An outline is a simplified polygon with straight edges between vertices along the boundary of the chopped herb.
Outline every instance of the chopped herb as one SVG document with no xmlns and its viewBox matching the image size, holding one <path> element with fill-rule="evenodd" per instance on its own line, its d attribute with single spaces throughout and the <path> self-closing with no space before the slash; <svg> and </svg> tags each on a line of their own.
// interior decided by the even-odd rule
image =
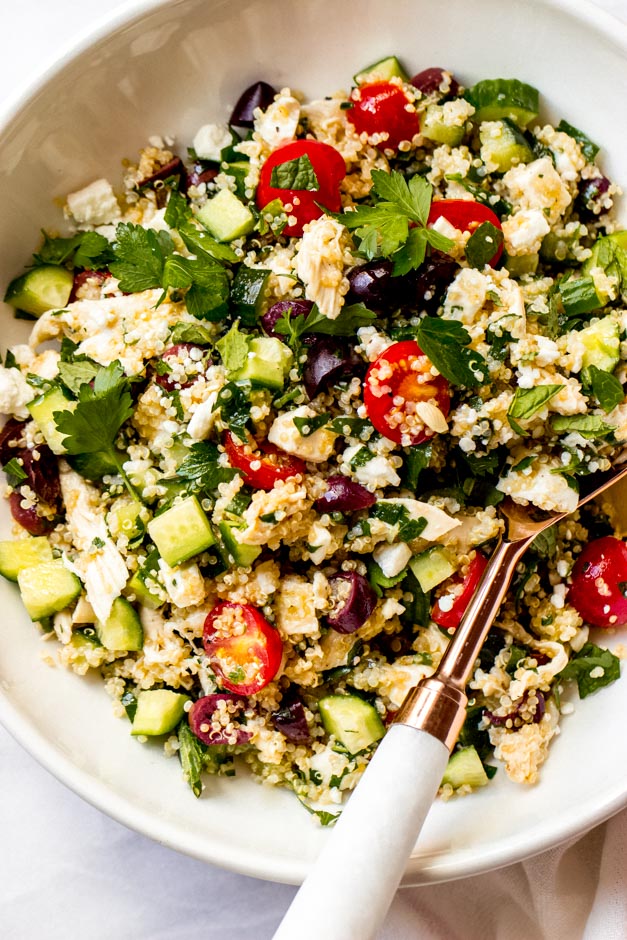
<svg viewBox="0 0 627 940">
<path fill-rule="evenodd" d="M 494 257 L 503 242 L 503 234 L 501 229 L 489 222 L 485 222 L 478 226 L 466 243 L 465 248 L 466 260 L 471 267 L 481 269 Z"/>
<path fill-rule="evenodd" d="M 549 527 L 537 535 L 534 539 L 532 545 L 534 551 L 543 558 L 549 558 L 554 557 L 556 550 L 556 533 L 554 527 Z"/>
<path fill-rule="evenodd" d="M 220 483 L 228 482 L 238 475 L 239 470 L 219 465 L 220 453 L 216 444 L 203 441 L 192 445 L 189 455 L 185 458 L 177 470 L 177 477 L 190 483 L 195 490 L 201 490 L 209 492 L 215 491 Z"/>
<path fill-rule="evenodd" d="M 273 166 L 271 173 L 270 186 L 278 189 L 293 190 L 318 191 L 320 187 L 318 179 L 308 154 L 304 154 L 298 158 Z"/>
<path fill-rule="evenodd" d="M 393 503 L 381 500 L 372 508 L 371 516 L 389 525 L 397 527 L 398 531 L 398 539 L 403 542 L 407 542 L 419 537 L 427 525 L 427 521 L 423 516 L 416 519 L 412 518 L 406 506 L 399 503 Z"/>
<path fill-rule="evenodd" d="M 120 290 L 131 293 L 161 287 L 164 265 L 167 257 L 174 252 L 174 244 L 168 232 L 156 232 L 131 223 L 120 223 L 116 229 L 115 261 L 110 265 L 110 272 L 120 280 Z"/>
<path fill-rule="evenodd" d="M 243 367 L 247 359 L 249 348 L 249 339 L 248 335 L 240 331 L 236 321 L 227 333 L 215 344 L 221 357 L 227 373 L 232 373 L 237 371 Z"/>
<path fill-rule="evenodd" d="M 212 339 L 209 330 L 200 324 L 180 322 L 173 327 L 170 333 L 170 340 L 172 344 L 187 343 L 195 344 L 200 346 L 211 345 Z"/>
<path fill-rule="evenodd" d="M 137 699 L 134 693 L 126 691 L 121 698 L 120 701 L 124 708 L 127 716 L 132 723 L 134 720 L 137 708 Z"/>
<path fill-rule="evenodd" d="M 586 384 L 589 385 L 601 408 L 607 413 L 611 412 L 615 407 L 623 402 L 625 398 L 625 394 L 621 383 L 616 376 L 611 373 L 601 370 L 596 365 L 591 365 L 584 370 L 585 374 L 583 377 Z"/>
<path fill-rule="evenodd" d="M 219 410 L 222 422 L 241 440 L 247 440 L 246 427 L 250 419 L 250 395 L 252 387 L 250 382 L 229 382 L 219 391 L 214 410 Z"/>
<path fill-rule="evenodd" d="M 312 417 L 294 417 L 293 422 L 301 436 L 306 437 L 310 436 L 328 423 L 329 418 L 329 414 L 323 414 Z"/>
<path fill-rule="evenodd" d="M 334 824 L 341 814 L 339 812 L 335 814 L 327 811 L 317 810 L 315 809 L 307 803 L 297 794 L 297 798 L 301 804 L 306 809 L 308 813 L 317 817 L 323 827 L 331 826 Z"/>
<path fill-rule="evenodd" d="M 427 469 L 430 463 L 433 451 L 432 444 L 422 444 L 422 445 L 404 449 L 404 482 L 411 490 L 416 491 L 420 475 L 423 470 Z"/>
<path fill-rule="evenodd" d="M 164 221 L 167 226 L 172 229 L 180 229 L 186 222 L 192 218 L 192 210 L 185 196 L 174 188 L 170 193 L 164 216 Z"/>
<path fill-rule="evenodd" d="M 524 435 L 528 433 L 517 423 L 521 420 L 529 420 L 549 402 L 564 386 L 560 385 L 543 385 L 527 389 L 517 388 L 507 413 L 508 420 L 511 426 L 518 434 Z"/>
<path fill-rule="evenodd" d="M 576 679 L 580 697 L 584 698 L 601 688 L 610 684 L 620 677 L 620 660 L 610 650 L 601 648 L 592 643 L 586 643 L 579 652 L 575 653 L 567 665 L 557 676 L 561 679 Z M 600 674 L 592 677 L 591 673 L 598 670 Z"/>
<path fill-rule="evenodd" d="M 178 727 L 179 757 L 184 775 L 195 796 L 200 797 L 202 790 L 201 776 L 205 765 L 205 760 L 208 749 L 193 733 L 185 718 Z"/>
<path fill-rule="evenodd" d="M 53 264 L 93 270 L 98 270 L 107 266 L 114 256 L 109 242 L 104 236 L 94 232 L 85 232 L 66 238 L 53 238 L 43 232 L 44 242 L 39 251 L 33 255 L 34 265 L 44 265 Z"/>
<path fill-rule="evenodd" d="M 90 384 L 95 378 L 102 367 L 99 364 L 87 359 L 80 359 L 70 362 L 59 361 L 59 377 L 62 382 L 73 394 L 78 395 L 80 390 L 81 386 Z"/>
<path fill-rule="evenodd" d="M 481 355 L 468 347 L 471 342 L 470 334 L 458 321 L 426 316 L 418 325 L 416 338 L 420 347 L 442 375 L 452 384 L 469 387 L 480 385 L 488 379 L 488 369 L 487 364 Z"/>
<path fill-rule="evenodd" d="M 518 463 L 511 467 L 511 472 L 521 472 L 531 467 L 537 458 L 537 455 L 528 455 L 519 461 Z"/>
<path fill-rule="evenodd" d="M 509 658 L 505 668 L 507 673 L 511 675 L 514 674 L 519 663 L 529 655 L 529 651 L 525 648 L 513 644 L 509 649 L 510 651 Z"/>
<path fill-rule="evenodd" d="M 594 439 L 604 437 L 612 433 L 616 430 L 615 426 L 607 424 L 600 416 L 592 415 L 574 415 L 572 416 L 555 416 L 552 420 L 552 428 L 558 434 L 566 432 L 566 433 L 575 432 L 586 438 Z"/>
<path fill-rule="evenodd" d="M 351 467 L 356 468 L 362 467 L 374 458 L 374 454 L 366 447 L 360 447 L 351 458 L 349 462 Z"/>
<path fill-rule="evenodd" d="M 16 458 L 11 458 L 3 467 L 9 485 L 14 488 L 18 487 L 28 476 L 23 467 Z"/>
<path fill-rule="evenodd" d="M 374 430 L 373 426 L 369 420 L 350 416 L 334 418 L 329 424 L 329 429 L 335 433 L 343 435 L 364 438 L 364 432 L 369 431 L 370 435 Z M 366 438 L 371 436 L 367 434 Z"/>
<path fill-rule="evenodd" d="M 392 577 L 386 577 L 378 564 L 372 560 L 368 566 L 368 579 L 375 592 L 379 597 L 383 597 L 383 591 L 387 589 L 395 586 L 402 582 L 410 569 L 407 567 L 397 575 Z"/>
</svg>

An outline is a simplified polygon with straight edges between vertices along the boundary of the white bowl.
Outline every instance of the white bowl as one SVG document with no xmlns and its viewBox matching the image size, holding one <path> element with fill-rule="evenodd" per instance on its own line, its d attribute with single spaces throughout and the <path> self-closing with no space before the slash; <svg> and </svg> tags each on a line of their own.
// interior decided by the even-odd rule
<svg viewBox="0 0 627 940">
<path fill-rule="evenodd" d="M 627 125 L 622 119 L 622 105 L 627 96 L 627 33 L 616 21 L 582 2 L 526 0 L 450 0 L 438 4 L 424 0 L 361 0 L 358 6 L 343 0 L 171 0 L 133 6 L 76 46 L 11 108 L 0 123 L 0 193 L 2 241 L 0 286 L 5 286 L 29 257 L 42 226 L 59 227 L 59 198 L 101 175 L 118 181 L 123 157 L 133 157 L 151 134 L 175 135 L 183 152 L 201 123 L 226 118 L 241 89 L 260 78 L 319 96 L 349 85 L 352 73 L 371 61 L 396 52 L 413 71 L 435 64 L 450 67 L 467 84 L 484 77 L 517 77 L 540 88 L 547 118 L 566 118 L 603 146 L 602 165 L 614 179 L 627 184 Z M 127 723 L 112 719 L 110 702 L 98 679 L 86 680 L 42 664 L 42 640 L 29 622 L 12 584 L 0 583 L 0 604 L 5 612 L 0 637 L 0 720 L 45 767 L 87 800 L 129 826 L 183 852 L 254 876 L 299 883 L 326 837 L 289 792 L 259 786 L 243 772 L 237 779 L 209 779 L 205 797 L 197 801 L 183 783 L 177 761 L 165 761 L 160 746 L 141 746 L 129 736 Z M 627 711 L 626 678 L 576 706 L 576 714 L 566 719 L 537 786 L 527 790 L 508 781 L 502 770 L 490 786 L 468 798 L 435 805 L 406 872 L 409 884 L 459 878 L 518 860 L 593 826 L 627 804 L 627 748 L 623 746 L 622 717 Z M 25 337 L 27 330 L 4 310 L 3 344 Z"/>
</svg>

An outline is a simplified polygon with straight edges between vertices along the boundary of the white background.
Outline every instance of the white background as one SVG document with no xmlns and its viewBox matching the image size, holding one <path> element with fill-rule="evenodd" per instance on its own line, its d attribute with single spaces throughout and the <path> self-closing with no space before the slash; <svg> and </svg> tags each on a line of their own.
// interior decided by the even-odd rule
<svg viewBox="0 0 627 940">
<path fill-rule="evenodd" d="M 0 937 L 4 940 L 161 940 L 231 937 L 235 940 L 269 940 L 294 892 L 293 888 L 242 877 L 187 858 L 131 832 L 80 800 L 41 768 L 0 727 Z M 524 865 L 447 886 L 405 890 L 398 896 L 383 933 L 384 940 L 407 940 L 414 937 L 454 940 L 568 940 L 583 936 L 588 919 L 587 940 L 627 937 L 627 925 L 616 913 L 606 921 L 613 900 L 596 894 L 599 871 L 607 862 L 608 844 L 627 828 L 623 816 L 611 828 L 601 827 L 568 849 L 550 853 Z M 74 35 L 83 32 L 89 23 L 124 4 L 108 4 L 98 0 L 2 0 L 2 48 L 0 54 L 0 102 L 20 87 Z M 598 0 L 599 5 L 627 19 L 627 0 Z M 551 903 L 547 908 L 546 885 L 552 879 Z"/>
</svg>

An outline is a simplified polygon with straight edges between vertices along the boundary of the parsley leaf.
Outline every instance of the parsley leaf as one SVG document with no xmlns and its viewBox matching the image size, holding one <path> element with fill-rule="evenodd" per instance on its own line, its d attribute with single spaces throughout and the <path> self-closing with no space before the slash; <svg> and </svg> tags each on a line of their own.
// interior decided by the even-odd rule
<svg viewBox="0 0 627 940">
<path fill-rule="evenodd" d="M 216 444 L 206 442 L 199 442 L 192 445 L 189 455 L 185 458 L 177 470 L 177 477 L 191 483 L 194 489 L 213 491 L 217 489 L 219 483 L 228 482 L 238 475 L 239 471 L 233 468 L 220 466 L 219 461 L 220 453 Z"/>
<path fill-rule="evenodd" d="M 120 280 L 120 290 L 132 293 L 162 286 L 162 277 L 166 257 L 174 252 L 174 244 L 168 233 L 152 231 L 131 223 L 120 223 L 116 229 L 115 261 L 109 267 L 112 274 Z"/>
<path fill-rule="evenodd" d="M 389 525 L 397 527 L 397 538 L 404 543 L 419 537 L 427 525 L 427 521 L 423 516 L 416 519 L 412 518 L 406 506 L 380 500 L 373 508 L 370 515 Z"/>
<path fill-rule="evenodd" d="M 517 388 L 507 413 L 508 420 L 511 426 L 518 434 L 525 435 L 526 431 L 518 424 L 518 420 L 529 420 L 549 402 L 564 386 L 560 385 L 543 385 L 527 389 Z"/>
<path fill-rule="evenodd" d="M 64 385 L 73 393 L 77 395 L 82 385 L 87 385 L 94 380 L 101 368 L 99 364 L 87 359 L 78 359 L 71 362 L 59 361 L 59 376 Z"/>
<path fill-rule="evenodd" d="M 442 375 L 452 384 L 470 387 L 484 383 L 488 377 L 488 369 L 487 364 L 481 355 L 468 347 L 471 341 L 470 335 L 458 321 L 426 316 L 420 323 L 417 329 L 417 341 L 420 347 Z"/>
<path fill-rule="evenodd" d="M 557 677 L 561 679 L 576 679 L 580 697 L 584 698 L 602 687 L 609 685 L 620 677 L 620 660 L 609 650 L 601 648 L 592 643 L 586 643 L 573 657 Z M 601 669 L 602 674 L 592 677 L 591 672 Z"/>
<path fill-rule="evenodd" d="M 52 264 L 61 265 L 70 265 L 74 268 L 82 268 L 96 270 L 105 267 L 113 256 L 109 241 L 103 236 L 95 232 L 85 232 L 69 237 L 53 238 L 43 231 L 44 242 L 39 251 L 32 256 L 36 265 Z"/>
<path fill-rule="evenodd" d="M 571 432 L 576 432 L 586 438 L 594 439 L 604 437 L 616 430 L 615 426 L 607 424 L 600 416 L 592 415 L 574 415 L 572 416 L 555 416 L 552 420 L 552 428 L 556 433 Z"/>
<path fill-rule="evenodd" d="M 466 259 L 471 267 L 481 269 L 492 259 L 503 242 L 503 234 L 501 230 L 489 222 L 485 222 L 478 226 L 466 243 L 465 250 Z"/>
<path fill-rule="evenodd" d="M 214 410 L 219 410 L 222 423 L 228 427 L 240 440 L 246 440 L 248 435 L 246 429 L 250 416 L 250 395 L 252 387 L 250 382 L 229 382 L 219 391 Z"/>
<path fill-rule="evenodd" d="M 624 401 L 625 395 L 622 385 L 616 376 L 611 373 L 606 372 L 591 364 L 585 371 L 584 379 L 585 383 L 589 385 L 601 408 L 608 413 Z"/>
<path fill-rule="evenodd" d="M 277 165 L 273 167 L 271 173 L 270 186 L 278 189 L 291 190 L 318 191 L 320 187 L 318 179 L 310 159 L 306 153 L 299 157 Z"/>
<path fill-rule="evenodd" d="M 133 413 L 129 379 L 125 376 L 118 361 L 106 367 L 101 367 L 95 376 L 93 386 L 84 384 L 80 386 L 76 406 L 73 411 L 67 410 L 52 413 L 58 431 L 65 436 L 63 444 L 68 454 L 83 457 L 89 455 L 93 459 L 86 464 L 96 476 L 95 469 L 102 466 L 114 467 L 121 476 L 130 493 L 138 498 L 122 467 L 125 456 L 115 448 L 115 439 L 124 422 L 130 418 Z"/>
<path fill-rule="evenodd" d="M 238 329 L 238 323 L 234 323 L 231 328 L 216 344 L 224 365 L 228 373 L 236 372 L 243 367 L 247 359 L 249 348 L 249 336 Z"/>
<path fill-rule="evenodd" d="M 24 470 L 22 465 L 18 462 L 17 458 L 13 457 L 2 467 L 6 475 L 8 484 L 14 488 L 20 485 L 24 480 L 28 479 L 28 475 Z"/>
<path fill-rule="evenodd" d="M 291 317 L 289 312 L 283 315 L 274 326 L 274 330 L 286 338 L 285 342 L 289 345 L 297 360 L 301 349 L 301 337 L 306 333 L 340 336 L 353 336 L 360 327 L 370 325 L 376 318 L 376 314 L 369 310 L 361 303 L 356 303 L 342 308 L 337 318 L 331 319 L 322 314 L 315 304 L 306 317 L 302 316 Z"/>
</svg>

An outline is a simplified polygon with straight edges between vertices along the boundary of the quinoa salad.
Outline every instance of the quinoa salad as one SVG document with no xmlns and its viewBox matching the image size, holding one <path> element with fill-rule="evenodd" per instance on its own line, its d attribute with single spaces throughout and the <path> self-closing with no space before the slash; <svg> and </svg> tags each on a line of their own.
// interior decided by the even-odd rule
<svg viewBox="0 0 627 940">
<path fill-rule="evenodd" d="M 14 582 L 44 641 L 44 657 L 79 674 L 100 673 L 119 717 L 141 744 L 156 740 L 177 761 L 194 795 L 211 794 L 211 774 L 232 775 L 245 764 L 265 784 L 288 787 L 323 824 L 331 823 L 410 689 L 435 670 L 504 529 L 498 503 L 507 498 L 538 510 L 573 513 L 533 541 L 489 635 L 470 680 L 467 718 L 439 791 L 445 797 L 485 786 L 496 772 L 532 785 L 572 704 L 571 688 L 583 698 L 620 678 L 620 662 L 602 637 L 627 623 L 627 551 L 610 504 L 593 504 L 576 513 L 580 478 L 608 469 L 627 439 L 627 236 L 611 214 L 619 189 L 596 164 L 598 146 L 565 119 L 555 126 L 542 121 L 538 90 L 514 78 L 488 78 L 466 88 L 450 71 L 429 67 L 412 78 L 393 55 L 355 74 L 351 88 L 317 100 L 258 81 L 243 92 L 228 122 L 202 125 L 188 149 L 168 137 L 153 137 L 117 180 L 98 179 L 68 195 L 58 231 L 47 231 L 26 268 L 7 286 L 5 299 L 21 317 L 34 320 L 29 341 L 9 349 L 0 368 L 0 455 L 15 538 L 0 543 L 0 574 Z"/>
</svg>

